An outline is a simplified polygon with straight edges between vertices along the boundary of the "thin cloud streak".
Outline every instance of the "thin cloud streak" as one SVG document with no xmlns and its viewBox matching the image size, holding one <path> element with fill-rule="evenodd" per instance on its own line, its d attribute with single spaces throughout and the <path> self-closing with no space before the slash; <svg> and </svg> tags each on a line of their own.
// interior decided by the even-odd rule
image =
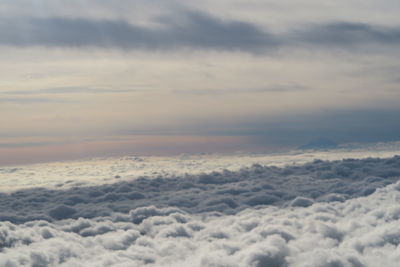
<svg viewBox="0 0 400 267">
<path fill-rule="evenodd" d="M 22 90 L 10 91 L 0 92 L 0 93 L 8 95 L 26 95 L 47 94 L 93 94 L 116 93 L 132 93 L 144 91 L 145 90 L 131 89 L 103 89 L 99 88 L 77 87 L 60 87 L 58 88 L 50 88 L 35 90 Z"/>
<path fill-rule="evenodd" d="M 349 47 L 362 44 L 372 44 L 397 45 L 400 41 L 400 27 L 385 27 L 377 25 L 372 25 L 363 23 L 343 22 L 334 22 L 334 23 L 322 25 L 315 25 L 309 30 L 300 30 L 297 38 L 305 42 L 305 41 L 318 46 L 326 46 Z"/>
<path fill-rule="evenodd" d="M 0 98 L 0 103 L 13 104 L 27 104 L 46 103 L 72 103 L 71 101 L 62 99 L 44 98 L 38 98 L 18 97 L 13 98 L 5 97 L 7 98 L 1 97 Z"/>
<path fill-rule="evenodd" d="M 309 90 L 310 88 L 300 85 L 292 84 L 294 85 L 275 85 L 270 87 L 250 88 L 237 88 L 215 89 L 189 89 L 191 90 L 177 89 L 171 91 L 175 94 L 190 95 L 208 95 L 206 96 L 214 95 L 237 94 L 249 94 L 272 93 L 277 93 L 296 92 Z"/>
</svg>

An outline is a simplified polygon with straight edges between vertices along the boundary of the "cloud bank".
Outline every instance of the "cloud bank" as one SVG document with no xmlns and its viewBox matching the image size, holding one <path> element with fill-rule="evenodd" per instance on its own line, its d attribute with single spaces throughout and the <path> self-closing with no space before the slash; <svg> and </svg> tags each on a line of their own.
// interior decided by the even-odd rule
<svg viewBox="0 0 400 267">
<path fill-rule="evenodd" d="M 292 266 L 374 266 L 381 264 L 395 267 L 399 259 L 400 213 L 397 203 L 400 199 L 400 156 L 385 159 L 371 158 L 360 160 L 325 161 L 317 160 L 307 164 L 282 168 L 257 165 L 235 172 L 227 171 L 171 178 L 151 177 L 94 187 L 72 187 L 69 191 L 34 188 L 1 195 L 0 254 L 0 266 L 124 266 L 128 265 L 169 266 Z"/>
<path fill-rule="evenodd" d="M 197 48 L 221 50 L 237 50 L 254 51 L 268 46 L 272 47 L 276 45 L 276 40 L 267 33 L 262 31 L 253 24 L 239 21 L 230 21 L 226 22 L 203 13 L 191 11 L 184 14 L 182 23 L 171 18 L 159 18 L 163 26 L 159 28 L 147 28 L 129 23 L 122 20 L 99 20 L 64 18 L 60 17 L 46 18 L 24 18 L 20 19 L 10 18 L 4 18 L 0 20 L 0 31 L 2 35 L 0 43 L 4 45 L 19 46 L 23 47 L 30 46 L 69 47 L 92 47 L 126 49 L 144 49 L 157 50 L 183 48 Z"/>
<path fill-rule="evenodd" d="M 351 159 L 341 161 L 327 162 L 317 160 L 303 166 L 290 166 L 285 168 L 271 167 L 266 167 L 256 164 L 250 167 L 234 172 L 226 170 L 222 172 L 213 172 L 208 174 L 188 175 L 181 177 L 142 177 L 135 180 L 90 187 L 80 187 L 79 184 L 67 190 L 53 190 L 42 188 L 34 188 L 1 195 L 0 200 L 0 219 L 10 221 L 14 223 L 23 223 L 34 219 L 51 221 L 72 218 L 91 218 L 101 216 L 109 216 L 114 212 L 126 213 L 135 208 L 153 205 L 160 208 L 173 206 L 190 213 L 219 212 L 226 214 L 234 214 L 245 209 L 261 205 L 268 205 L 285 206 L 298 197 L 307 198 L 294 201 L 293 205 L 309 205 L 316 201 L 343 200 L 369 195 L 377 188 L 387 185 L 396 181 L 400 175 L 400 156 L 385 160 L 375 159 L 365 159 L 361 160 Z"/>
<path fill-rule="evenodd" d="M 158 17 L 154 19 L 159 26 L 155 27 L 148 27 L 130 23 L 124 20 L 99 20 L 80 18 L 58 17 L 27 17 L 23 18 L 7 17 L 0 18 L 0 44 L 10 46 L 23 47 L 38 46 L 71 48 L 90 47 L 130 50 L 161 50 L 192 49 L 228 51 L 241 51 L 253 53 L 262 53 L 281 48 L 289 47 L 296 48 L 300 47 L 341 48 L 349 49 L 361 46 L 372 45 L 397 46 L 400 41 L 400 29 L 396 27 L 391 27 L 344 21 L 339 21 L 317 25 L 304 25 L 297 29 L 278 34 L 264 29 L 254 23 L 237 20 L 224 20 L 200 11 L 186 10 L 176 17 L 168 16 Z"/>
</svg>

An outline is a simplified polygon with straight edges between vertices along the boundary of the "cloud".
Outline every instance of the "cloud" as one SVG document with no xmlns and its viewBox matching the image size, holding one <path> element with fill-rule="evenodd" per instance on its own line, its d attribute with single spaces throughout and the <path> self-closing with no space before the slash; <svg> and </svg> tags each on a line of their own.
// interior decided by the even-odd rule
<svg viewBox="0 0 400 267">
<path fill-rule="evenodd" d="M 235 88 L 225 89 L 227 88 L 221 89 L 189 89 L 191 90 L 178 89 L 172 90 L 172 93 L 186 95 L 214 95 L 237 94 L 246 94 L 253 93 L 257 94 L 262 93 L 275 93 L 296 92 L 305 91 L 311 89 L 305 86 L 294 84 L 279 84 L 272 86 L 268 87 L 256 88 Z"/>
<path fill-rule="evenodd" d="M 47 94 L 92 94 L 115 93 L 131 93 L 140 91 L 142 90 L 132 89 L 105 89 L 101 88 L 79 87 L 60 87 L 58 88 L 50 88 L 35 90 L 22 90 L 8 91 L 0 92 L 1 94 L 10 95 L 26 95 Z"/>
<path fill-rule="evenodd" d="M 266 30 L 253 23 L 236 20 L 223 20 L 203 12 L 186 9 L 175 17 L 169 16 L 155 17 L 158 27 L 146 27 L 129 23 L 123 20 L 97 20 L 81 18 L 54 17 L 42 18 L 35 17 L 7 18 L 0 18 L 0 44 L 19 47 L 40 46 L 53 47 L 76 48 L 86 47 L 131 50 L 137 49 L 144 50 L 200 49 L 226 51 L 243 51 L 253 53 L 260 53 L 269 52 L 281 48 L 311 47 L 326 48 L 344 48 L 349 49 L 373 44 L 384 45 L 397 45 L 400 41 L 400 28 L 341 21 L 322 24 L 301 25 L 297 30 L 290 30 L 286 33 L 276 34 Z"/>
<path fill-rule="evenodd" d="M 318 160 L 301 166 L 290 166 L 283 168 L 262 166 L 257 164 L 235 171 L 214 172 L 182 176 L 161 177 L 140 177 L 134 180 L 126 180 L 118 182 L 121 177 L 118 173 L 108 175 L 115 177 L 115 183 L 88 187 L 81 187 L 82 183 L 70 184 L 71 181 L 61 182 L 57 185 L 61 190 L 34 188 L 18 191 L 0 196 L 0 219 L 10 221 L 14 223 L 22 223 L 35 219 L 51 221 L 70 218 L 92 218 L 100 216 L 111 216 L 114 212 L 127 213 L 131 210 L 152 205 L 158 208 L 166 208 L 173 207 L 192 214 L 197 214 L 207 212 L 216 212 L 224 214 L 235 214 L 248 208 L 263 205 L 305 207 L 317 202 L 342 201 L 349 199 L 370 195 L 378 188 L 385 186 L 398 180 L 400 175 L 399 165 L 400 156 L 387 159 L 351 159 L 331 162 Z M 151 209 L 138 210 L 132 221 L 140 223 L 146 216 L 156 216 L 157 212 Z M 21 170 L 16 170 L 23 175 L 33 175 L 34 173 Z M 86 174 L 78 169 L 75 176 L 81 176 Z M 16 175 L 14 169 L 10 169 L 10 175 Z M 70 175 L 74 175 L 74 169 L 69 169 Z"/>
<path fill-rule="evenodd" d="M 323 47 L 325 46 L 346 48 L 363 45 L 363 44 L 398 45 L 400 41 L 400 27 L 388 27 L 363 23 L 344 22 L 336 22 L 320 25 L 313 25 L 307 30 L 300 30 L 296 38 L 301 42 Z"/>
<path fill-rule="evenodd" d="M 287 112 L 276 114 L 270 114 L 264 113 L 260 115 L 255 115 L 218 118 L 210 117 L 203 119 L 198 119 L 190 121 L 186 121 L 173 129 L 160 128 L 146 129 L 142 128 L 141 134 L 160 134 L 166 131 L 173 135 L 195 135 L 213 136 L 217 135 L 226 136 L 246 136 L 250 148 L 253 144 L 259 148 L 269 148 L 279 147 L 294 148 L 305 144 L 316 138 L 322 137 L 333 140 L 339 144 L 356 142 L 359 143 L 388 142 L 400 140 L 400 122 L 398 119 L 400 112 L 398 108 L 391 108 L 388 106 L 383 109 L 374 108 L 334 109 L 323 109 L 308 111 Z M 120 135 L 131 135 L 137 133 L 139 129 L 134 129 L 130 126 L 122 128 L 118 133 Z M 178 91 L 177 94 L 187 92 Z"/>
<path fill-rule="evenodd" d="M 55 144 L 51 142 L 20 142 L 18 143 L 0 143 L 0 148 L 12 148 L 29 147 L 46 146 L 46 145 Z"/>
<path fill-rule="evenodd" d="M 158 18 L 164 24 L 159 28 L 147 28 L 129 23 L 121 20 L 98 20 L 62 18 L 1 18 L 0 23 L 0 44 L 20 47 L 35 46 L 60 47 L 88 47 L 111 48 L 127 50 L 133 49 L 158 50 L 185 48 L 223 50 L 236 50 L 253 51 L 276 46 L 277 40 L 269 34 L 264 32 L 253 24 L 239 21 L 224 21 L 200 12 L 189 11 L 184 14 L 182 21 L 166 18 Z"/>
<path fill-rule="evenodd" d="M 400 139 L 400 122 L 398 119 L 400 112 L 397 108 L 392 108 L 388 107 L 384 109 L 363 108 L 355 109 L 325 109 L 310 112 L 306 111 L 290 112 L 274 115 L 243 116 L 232 120 L 226 119 L 222 122 L 209 117 L 207 120 L 199 121 L 192 125 L 188 123 L 181 129 L 181 133 L 193 133 L 209 135 L 217 134 L 224 135 L 238 135 L 249 136 L 253 141 L 259 145 L 265 145 L 277 144 L 297 147 L 306 143 L 313 139 L 320 137 L 328 138 L 339 143 L 362 142 L 373 142 L 396 141 Z"/>
<path fill-rule="evenodd" d="M 10 222 L 3 216 L 0 222 L 0 266 L 7 266 L 177 266 L 270 266 L 287 267 L 310 266 L 372 266 L 381 265 L 393 267 L 398 265 L 400 229 L 399 225 L 400 211 L 398 204 L 400 197 L 399 169 L 400 156 L 386 159 L 370 158 L 361 160 L 351 159 L 330 162 L 318 160 L 308 164 L 283 168 L 255 166 L 236 172 L 211 173 L 207 176 L 202 175 L 166 179 L 153 177 L 140 179 L 135 183 L 117 183 L 93 188 L 74 187 L 66 191 L 61 190 L 53 192 L 41 189 L 21 190 L 8 195 L 0 195 L 2 212 L 17 213 L 24 210 L 26 220 Z M 283 205 L 278 204 L 253 206 L 241 203 L 243 190 L 253 195 L 266 195 L 275 193 L 277 199 L 285 199 L 283 192 L 288 192 L 293 200 Z M 347 200 L 320 201 L 320 196 L 334 191 L 347 195 Z M 119 196 L 136 190 L 135 185 L 145 197 L 124 202 Z M 196 211 L 196 206 L 183 206 L 200 195 L 199 205 L 207 206 L 211 202 L 209 211 Z M 228 210 L 230 201 L 234 201 L 244 208 L 233 214 L 215 208 L 219 205 Z M 76 216 L 89 204 L 97 215 L 85 218 Z M 224 191 L 224 201 L 211 193 L 223 189 L 239 192 L 233 197 Z M 115 194 L 105 202 L 96 201 L 108 194 Z M 172 198 L 179 199 L 176 204 L 168 203 Z M 40 214 L 41 209 L 49 211 L 49 215 Z M 365 193 L 365 187 L 376 188 Z M 5 205 L 12 205 L 13 209 L 4 209 Z M 322 175 L 328 172 L 334 177 Z M 65 204 L 68 195 L 70 202 Z"/>
<path fill-rule="evenodd" d="M 21 97 L 0 97 L 0 103 L 4 103 L 23 104 L 27 104 L 46 103 L 66 103 L 70 102 L 70 101 L 62 99 L 44 98 L 39 98 Z"/>
</svg>

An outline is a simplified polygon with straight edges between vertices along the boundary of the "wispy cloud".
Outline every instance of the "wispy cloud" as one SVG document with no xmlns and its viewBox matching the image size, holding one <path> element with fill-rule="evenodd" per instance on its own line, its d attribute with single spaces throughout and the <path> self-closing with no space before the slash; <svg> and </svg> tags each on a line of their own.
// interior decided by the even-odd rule
<svg viewBox="0 0 400 267">
<path fill-rule="evenodd" d="M 170 92 L 175 94 L 190 95 L 211 95 L 216 96 L 214 95 L 237 94 L 248 94 L 273 93 L 296 92 L 308 90 L 311 88 L 305 86 L 294 84 L 280 84 L 278 85 L 274 85 L 266 87 L 250 88 L 234 88 L 212 89 L 189 89 L 191 90 L 175 89 Z"/>
<path fill-rule="evenodd" d="M 0 148 L 14 148 L 31 147 L 35 147 L 46 146 L 54 143 L 48 142 L 28 142 L 26 143 L 0 143 Z"/>
<path fill-rule="evenodd" d="M 302 42 L 313 44 L 317 46 L 336 46 L 341 47 L 358 46 L 364 44 L 371 44 L 398 45 L 400 42 L 400 27 L 387 27 L 376 25 L 372 25 L 364 23 L 344 22 L 339 21 L 328 24 L 317 25 L 313 25 L 307 30 L 300 30 L 298 34 L 297 39 Z"/>
<path fill-rule="evenodd" d="M 60 87 L 58 88 L 50 88 L 35 90 L 22 90 L 8 91 L 0 92 L 1 94 L 12 95 L 26 95 L 49 94 L 84 94 L 88 93 L 93 94 L 116 93 L 132 93 L 141 91 L 143 90 L 135 89 L 104 89 L 100 88 L 78 87 Z"/>
</svg>

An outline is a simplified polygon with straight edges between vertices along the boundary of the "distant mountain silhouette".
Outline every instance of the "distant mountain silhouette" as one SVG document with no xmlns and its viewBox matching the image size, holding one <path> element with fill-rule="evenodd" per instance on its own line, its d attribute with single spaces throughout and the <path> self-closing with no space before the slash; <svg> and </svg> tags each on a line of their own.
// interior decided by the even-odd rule
<svg viewBox="0 0 400 267">
<path fill-rule="evenodd" d="M 338 148 L 338 144 L 335 142 L 329 139 L 321 137 L 311 141 L 310 142 L 299 147 L 297 148 L 303 150 L 316 149 L 314 150 L 323 149 L 333 149 Z"/>
</svg>

